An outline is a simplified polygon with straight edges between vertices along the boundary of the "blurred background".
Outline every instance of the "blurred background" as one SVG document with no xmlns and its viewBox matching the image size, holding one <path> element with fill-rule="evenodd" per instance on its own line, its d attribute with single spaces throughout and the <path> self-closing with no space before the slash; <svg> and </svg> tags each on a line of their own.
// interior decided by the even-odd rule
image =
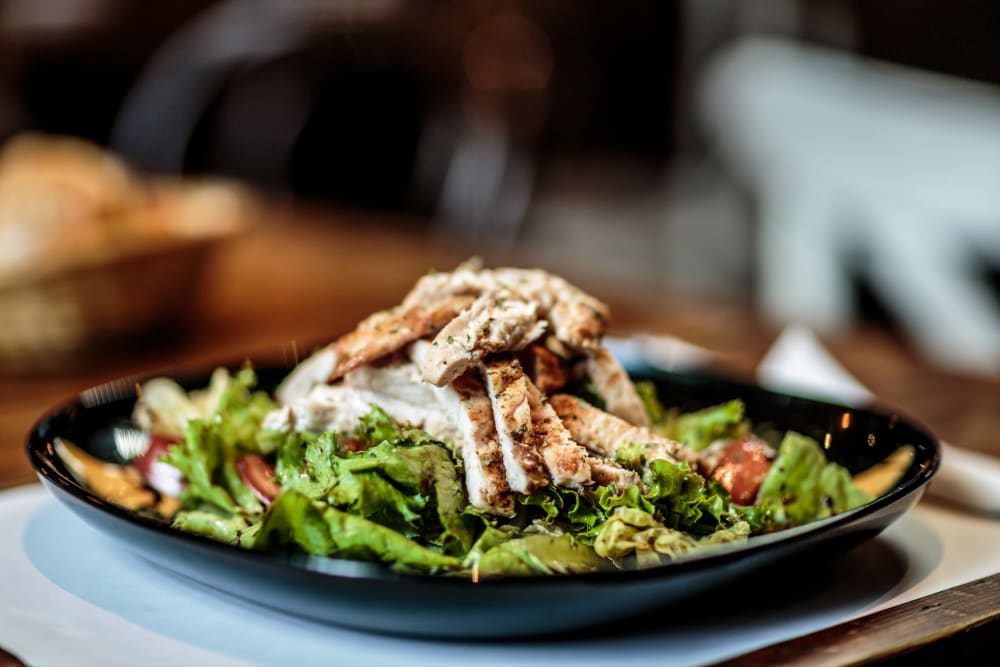
<svg viewBox="0 0 1000 667">
<path fill-rule="evenodd" d="M 124 0 L 0 0 L 0 141 L 32 132 L 80 138 L 119 156 L 134 169 L 130 212 L 165 206 L 162 199 L 147 200 L 146 178 L 226 179 L 228 191 L 200 192 L 197 207 L 184 200 L 183 239 L 196 237 L 202 224 L 213 239 L 247 222 L 270 226 L 268 241 L 252 247 L 265 271 L 300 274 L 307 269 L 268 260 L 298 228 L 283 228 L 246 198 L 289 207 L 373 233 L 397 234 L 484 255 L 488 261 L 539 265 L 564 274 L 601 295 L 657 308 L 666 294 L 689 303 L 732 303 L 772 326 L 800 321 L 829 336 L 861 322 L 883 327 L 930 362 L 962 373 L 1000 375 L 1000 74 L 1000 5 L 986 0 L 636 0 L 626 2 L 385 0 L 178 0 L 164 4 Z M 87 298 L 39 293 L 37 265 L 53 255 L 45 243 L 69 245 L 67 266 L 83 246 L 37 221 L 61 214 L 24 205 L 23 185 L 5 188 L 0 160 L 0 262 L 9 262 L 0 287 L 9 358 L 20 359 L 50 321 L 37 311 L 96 309 L 93 291 L 108 295 L 108 283 L 92 284 Z M 253 286 L 210 288 L 213 307 L 234 315 L 256 296 Z M 190 263 L 141 287 L 178 286 L 196 269 Z M 114 312 L 107 305 L 98 319 L 152 322 L 156 313 Z M 335 258 L 316 278 L 352 287 Z M 359 301 L 339 305 L 345 318 L 373 310 Z M 273 309 L 274 318 L 296 318 L 302 312 L 283 302 Z M 36 180 L 61 168 L 36 158 Z M 101 157 L 76 158 L 74 165 L 90 174 Z M 375 245 L 353 259 L 380 262 Z"/>
</svg>

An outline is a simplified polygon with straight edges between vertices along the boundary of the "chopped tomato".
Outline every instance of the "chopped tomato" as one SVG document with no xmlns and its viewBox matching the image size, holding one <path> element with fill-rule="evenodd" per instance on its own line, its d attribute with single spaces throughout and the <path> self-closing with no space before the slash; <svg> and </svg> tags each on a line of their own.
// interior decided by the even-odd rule
<svg viewBox="0 0 1000 667">
<path fill-rule="evenodd" d="M 340 448 L 353 453 L 364 451 L 369 447 L 364 441 L 358 439 L 346 437 L 340 437 L 338 440 L 338 445 Z"/>
<path fill-rule="evenodd" d="M 236 468 L 244 482 L 261 502 L 269 504 L 275 499 L 280 492 L 280 487 L 273 479 L 275 471 L 273 466 L 257 454 L 244 454 L 236 458 L 235 462 Z"/>
<path fill-rule="evenodd" d="M 751 505 L 755 502 L 757 494 L 763 481 L 770 469 L 775 453 L 768 444 L 756 436 L 750 435 L 734 440 L 723 448 L 719 456 L 717 465 L 712 475 L 720 484 L 728 490 L 734 502 L 741 505 Z"/>
</svg>

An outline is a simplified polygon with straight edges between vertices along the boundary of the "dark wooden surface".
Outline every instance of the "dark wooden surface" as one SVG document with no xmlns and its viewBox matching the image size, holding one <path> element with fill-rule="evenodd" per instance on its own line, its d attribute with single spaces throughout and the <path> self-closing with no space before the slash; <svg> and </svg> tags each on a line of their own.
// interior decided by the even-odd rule
<svg viewBox="0 0 1000 667">
<path fill-rule="evenodd" d="M 49 367 L 4 368 L 0 374 L 0 488 L 35 480 L 23 452 L 22 440 L 34 421 L 48 408 L 87 387 L 124 375 L 248 358 L 264 361 L 302 354 L 344 332 L 371 311 L 396 304 L 415 279 L 431 268 L 449 268 L 475 251 L 491 263 L 518 263 L 518 255 L 492 256 L 489 249 L 449 244 L 420 231 L 420 226 L 349 214 L 315 213 L 283 207 L 269 209 L 260 227 L 223 247 L 213 256 L 185 317 L 177 319 L 177 327 L 156 338 L 130 342 L 68 359 L 52 359 Z M 1000 382 L 952 374 L 926 365 L 895 334 L 874 326 L 859 326 L 825 342 L 845 366 L 885 402 L 924 423 L 943 440 L 1000 456 Z M 612 333 L 646 332 L 676 335 L 717 352 L 721 369 L 746 378 L 779 332 L 755 320 L 747 304 L 711 303 L 680 298 L 665 291 L 632 291 L 593 277 L 582 267 L 565 276 L 609 303 L 613 313 Z M 750 665 L 762 655 L 769 661 L 820 664 L 851 664 L 897 653 L 967 630 L 948 610 L 965 609 L 974 621 L 998 626 L 995 578 L 988 598 L 952 593 L 939 607 L 906 606 L 822 635 L 819 639 L 836 648 L 830 655 L 802 653 L 797 646 L 745 658 Z M 855 640 L 860 632 L 867 638 L 860 649 Z M 901 617 L 908 632 L 899 635 Z"/>
<path fill-rule="evenodd" d="M 1000 619 L 1000 574 L 949 589 L 824 630 L 755 651 L 730 661 L 719 663 L 717 667 L 780 665 L 836 666 L 850 664 L 863 664 L 890 659 L 913 660 L 913 664 L 940 664 L 951 661 L 934 644 L 961 639 L 957 633 L 967 633 Z M 948 650 L 962 650 L 961 645 L 949 645 Z"/>
</svg>

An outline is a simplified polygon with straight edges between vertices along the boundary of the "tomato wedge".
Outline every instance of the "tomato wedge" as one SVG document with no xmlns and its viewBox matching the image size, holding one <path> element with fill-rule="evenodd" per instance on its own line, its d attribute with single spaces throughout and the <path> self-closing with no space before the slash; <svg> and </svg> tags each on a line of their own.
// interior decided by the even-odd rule
<svg viewBox="0 0 1000 667">
<path fill-rule="evenodd" d="M 270 505 L 280 492 L 280 487 L 273 479 L 275 471 L 274 466 L 258 455 L 250 453 L 241 455 L 235 460 L 235 466 L 242 479 L 260 501 Z"/>
<path fill-rule="evenodd" d="M 749 435 L 732 441 L 722 449 L 712 477 L 728 490 L 734 502 L 741 505 L 752 505 L 755 501 L 761 485 L 769 470 L 776 454 L 768 444 L 756 436 Z"/>
</svg>

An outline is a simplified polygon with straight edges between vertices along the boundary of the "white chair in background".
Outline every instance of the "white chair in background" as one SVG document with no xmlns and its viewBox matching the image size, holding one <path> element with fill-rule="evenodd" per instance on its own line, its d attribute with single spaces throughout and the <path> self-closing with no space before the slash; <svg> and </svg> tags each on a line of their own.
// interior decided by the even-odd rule
<svg viewBox="0 0 1000 667">
<path fill-rule="evenodd" d="M 776 322 L 801 322 L 828 332 L 847 325 L 854 317 L 852 278 L 862 274 L 885 306 L 928 357 L 958 370 L 1000 375 L 1000 304 L 982 275 L 986 266 L 1000 266 L 1000 89 L 775 39 L 751 38 L 726 50 L 704 71 L 698 113 L 724 160 L 753 191 L 758 207 L 756 266 L 760 303 L 765 314 Z"/>
</svg>

